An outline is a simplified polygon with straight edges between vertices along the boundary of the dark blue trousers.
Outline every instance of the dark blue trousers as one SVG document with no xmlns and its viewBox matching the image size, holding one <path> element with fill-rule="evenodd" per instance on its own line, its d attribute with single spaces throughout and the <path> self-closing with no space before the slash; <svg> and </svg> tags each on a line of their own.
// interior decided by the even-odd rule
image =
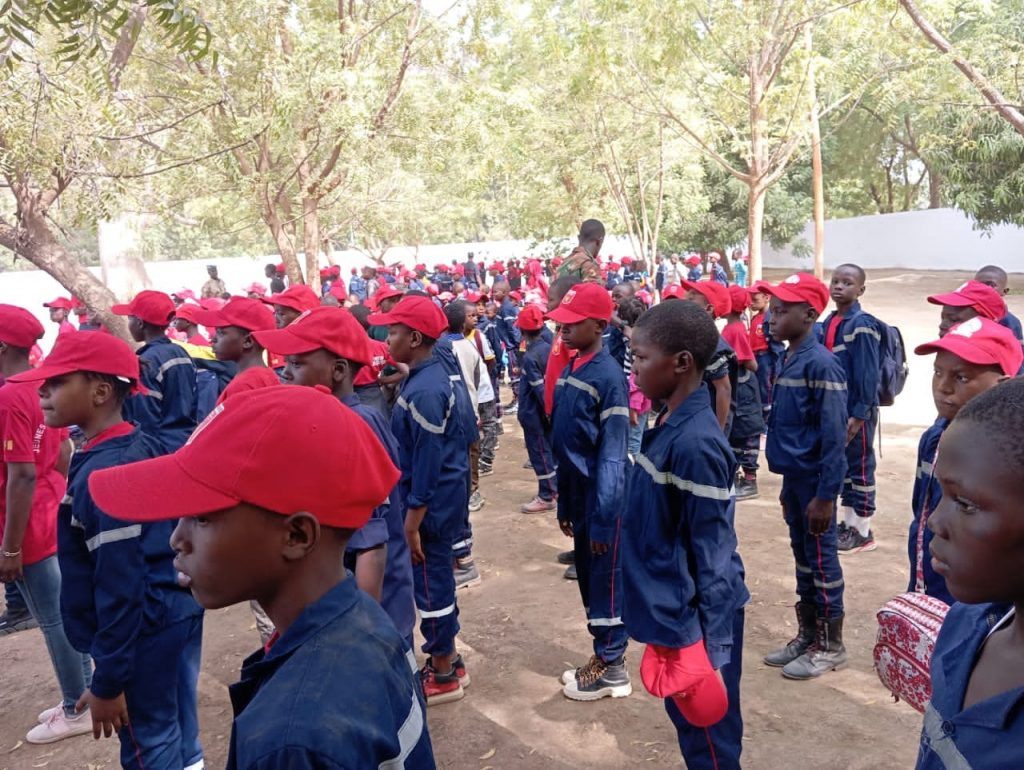
<svg viewBox="0 0 1024 770">
<path fill-rule="evenodd" d="M 843 599 L 844 581 L 837 550 L 837 533 L 835 507 L 829 529 L 819 537 L 809 533 L 806 510 L 815 493 L 818 482 L 817 476 L 803 477 L 784 476 L 780 500 L 789 530 L 791 545 L 795 561 L 796 577 L 796 591 L 802 601 L 815 603 L 820 618 L 833 619 L 843 615 Z"/>
<path fill-rule="evenodd" d="M 197 685 L 200 665 L 203 619 L 201 614 L 170 625 L 153 634 L 142 635 L 138 642 L 134 677 L 124 692 L 129 715 L 129 725 L 118 733 L 121 746 L 120 756 L 122 767 L 131 770 L 179 770 L 200 760 L 203 754 L 199 739 L 199 728 L 197 714 Z"/>
<path fill-rule="evenodd" d="M 775 373 L 776 354 L 769 350 L 755 352 L 755 359 L 759 368 L 756 373 L 760 394 L 763 413 L 767 416 L 770 411 L 771 405 L 772 389 Z"/>
<path fill-rule="evenodd" d="M 413 565 L 414 590 L 415 603 L 420 615 L 420 628 L 425 640 L 421 650 L 429 655 L 445 656 L 453 653 L 455 649 L 455 638 L 459 631 L 458 609 L 455 597 L 455 585 L 452 556 L 453 539 L 427 534 L 420 528 L 421 544 L 425 558 L 423 564 Z"/>
<path fill-rule="evenodd" d="M 529 459 L 537 479 L 539 497 L 545 500 L 551 500 L 555 498 L 557 485 L 555 464 L 550 441 L 550 434 L 540 430 L 523 426 L 524 438 Z"/>
<path fill-rule="evenodd" d="M 735 436 L 730 436 L 730 445 L 739 466 L 746 472 L 753 474 L 758 470 L 759 466 L 760 447 L 761 433 L 755 435 L 740 438 Z"/>
<path fill-rule="evenodd" d="M 575 562 L 578 578 L 578 585 L 588 621 L 588 629 L 593 638 L 594 653 L 605 662 L 614 662 L 623 656 L 627 648 L 628 636 L 622 617 L 623 593 L 621 571 L 620 534 L 618 530 L 605 555 L 592 554 L 589 529 L 584 521 L 574 521 L 573 526 Z"/>
<path fill-rule="evenodd" d="M 733 626 L 733 643 L 730 661 L 720 669 L 726 687 L 729 703 L 728 711 L 721 721 L 709 727 L 695 727 L 684 718 L 671 698 L 665 699 L 665 708 L 677 731 L 678 741 L 687 770 L 739 770 L 742 747 L 743 723 L 740 705 L 740 683 L 742 671 L 742 660 L 744 625 L 744 611 L 741 607 L 736 613 Z"/>
<path fill-rule="evenodd" d="M 875 475 L 876 467 L 876 458 L 874 448 L 874 442 L 878 421 L 878 412 L 876 408 L 870 419 L 866 420 L 860 430 L 846 446 L 847 467 L 847 477 L 844 483 L 841 498 L 841 506 L 852 508 L 859 517 L 870 517 L 874 514 L 876 506 Z"/>
</svg>

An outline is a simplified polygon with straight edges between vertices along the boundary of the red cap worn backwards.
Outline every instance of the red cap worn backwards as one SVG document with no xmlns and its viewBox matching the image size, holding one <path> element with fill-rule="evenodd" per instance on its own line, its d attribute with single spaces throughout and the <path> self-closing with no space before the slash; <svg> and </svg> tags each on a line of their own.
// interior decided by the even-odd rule
<svg viewBox="0 0 1024 770">
<path fill-rule="evenodd" d="M 926 299 L 932 304 L 957 307 L 972 307 L 979 315 L 992 320 L 997 321 L 1003 318 L 1007 311 L 1005 302 L 1001 295 L 994 288 L 975 280 L 969 280 L 952 292 L 930 296 Z"/>
<path fill-rule="evenodd" d="M 127 316 L 133 316 L 146 323 L 158 326 L 166 326 L 174 314 L 175 306 L 169 295 L 163 292 L 151 290 L 140 291 L 128 304 L 116 304 L 111 307 L 111 312 L 118 315 Z"/>
<path fill-rule="evenodd" d="M 370 315 L 367 320 L 370 325 L 380 325 L 403 324 L 433 339 L 438 339 L 448 330 L 448 322 L 446 316 L 433 302 L 429 297 L 415 295 L 404 297 L 388 313 L 375 313 Z"/>
<path fill-rule="evenodd" d="M 304 284 L 297 284 L 287 288 L 283 292 L 260 298 L 261 302 L 271 305 L 280 305 L 300 312 L 320 306 L 320 300 L 312 289 Z"/>
<path fill-rule="evenodd" d="M 114 335 L 87 331 L 77 331 L 64 333 L 58 337 L 53 349 L 40 366 L 7 378 L 11 382 L 36 382 L 76 372 L 92 372 L 110 375 L 132 381 L 136 384 L 135 392 L 140 392 L 138 385 L 140 371 L 138 357 L 127 343 Z"/>
<path fill-rule="evenodd" d="M 805 273 L 797 273 L 786 278 L 777 285 L 766 284 L 761 287 L 763 292 L 769 294 L 786 303 L 807 303 L 820 314 L 825 310 L 829 302 L 829 291 L 825 284 L 812 275 Z"/>
<path fill-rule="evenodd" d="M 74 306 L 74 301 L 70 298 L 62 297 L 58 297 L 48 302 L 44 303 L 42 306 L 53 309 L 60 309 L 71 310 Z"/>
<path fill-rule="evenodd" d="M 541 329 L 544 324 L 544 313 L 540 306 L 535 304 L 531 304 L 523 308 L 520 312 L 514 324 L 518 328 L 530 331 L 536 331 Z"/>
<path fill-rule="evenodd" d="M 0 341 L 15 347 L 29 349 L 44 335 L 44 327 L 32 313 L 23 308 L 7 304 L 0 304 Z"/>
<path fill-rule="evenodd" d="M 320 348 L 325 349 L 337 356 L 366 365 L 373 364 L 373 354 L 367 334 L 355 317 L 348 310 L 338 307 L 322 306 L 304 312 L 288 326 L 280 330 L 258 331 L 253 335 L 258 343 L 272 353 L 283 356 L 307 353 Z"/>
<path fill-rule="evenodd" d="M 976 317 L 951 327 L 943 338 L 915 347 L 915 354 L 922 355 L 942 351 L 947 351 L 970 363 L 978 365 L 997 365 L 1007 376 L 1016 376 L 1024 360 L 1024 351 L 1012 331 L 992 320 L 980 317 Z"/>
<path fill-rule="evenodd" d="M 592 283 L 583 283 L 575 285 L 567 291 L 559 305 L 546 316 L 559 323 L 577 323 L 591 317 L 597 320 L 610 321 L 613 309 L 613 303 L 609 294 L 601 285 Z"/>
<path fill-rule="evenodd" d="M 302 511 L 313 513 L 324 527 L 357 528 L 366 523 L 372 510 L 388 497 L 400 474 L 368 424 L 323 388 L 269 387 L 223 402 L 202 422 L 182 448 L 170 455 L 94 472 L 89 479 L 90 492 L 106 514 L 128 521 L 152 521 L 196 516 L 226 509 L 245 502 L 285 516 Z M 342 467 L 352 478 L 343 495 L 321 481 L 335 476 Z"/>
<path fill-rule="evenodd" d="M 704 296 L 710 305 L 715 317 L 723 317 L 731 312 L 732 302 L 728 288 L 715 281 L 705 280 L 700 282 L 683 281 L 682 286 L 688 290 L 696 292 Z"/>
<path fill-rule="evenodd" d="M 276 326 L 273 314 L 262 300 L 238 297 L 233 297 L 219 309 L 211 310 L 199 310 L 194 313 L 195 322 L 202 325 L 215 328 L 233 326 L 251 332 L 272 329 Z"/>
</svg>

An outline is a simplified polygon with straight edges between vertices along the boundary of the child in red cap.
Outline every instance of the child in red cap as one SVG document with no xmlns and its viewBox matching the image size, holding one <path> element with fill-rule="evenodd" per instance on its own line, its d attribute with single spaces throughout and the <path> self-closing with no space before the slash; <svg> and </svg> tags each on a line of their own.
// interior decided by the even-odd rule
<svg viewBox="0 0 1024 770">
<path fill-rule="evenodd" d="M 594 654 L 585 665 L 562 674 L 563 694 L 570 699 L 585 701 L 628 696 L 632 690 L 624 659 L 628 638 L 621 616 L 623 603 L 619 542 L 630 424 L 627 385 L 620 365 L 604 349 L 602 337 L 614 309 L 609 294 L 600 284 L 582 283 L 571 288 L 548 317 L 562 325 L 560 335 L 567 346 L 577 351 L 577 357 L 564 369 L 556 385 L 552 423 L 553 448 L 557 459 L 558 521 L 565 536 L 573 538 L 578 585 L 594 645 Z"/>
<path fill-rule="evenodd" d="M 309 286 L 301 284 L 290 287 L 280 293 L 276 293 L 266 297 L 261 297 L 260 301 L 273 307 L 276 324 L 278 328 L 283 328 L 296 319 L 302 312 L 320 306 L 320 299 Z"/>
<path fill-rule="evenodd" d="M 258 341 L 254 333 L 275 328 L 275 318 L 264 303 L 256 299 L 234 297 L 218 310 L 199 310 L 194 314 L 199 323 L 217 330 L 211 347 L 218 361 L 231 362 L 237 366 L 237 372 L 216 399 L 218 404 L 233 394 L 279 384 L 278 376 L 265 364 L 263 347 Z"/>
<path fill-rule="evenodd" d="M 795 560 L 798 633 L 788 644 L 764 657 L 766 665 L 780 667 L 785 678 L 809 679 L 846 665 L 847 654 L 843 641 L 843 575 L 837 552 L 836 499 L 841 491 L 846 470 L 847 388 L 845 371 L 837 359 L 818 340 L 814 326 L 829 302 L 829 289 L 811 274 L 798 273 L 775 285 L 764 285 L 763 290 L 771 295 L 771 336 L 789 345 L 775 384 L 765 454 L 771 471 L 783 475 L 781 502 Z"/>
<path fill-rule="evenodd" d="M 544 406 L 545 374 L 551 346 L 540 333 L 544 327 L 544 314 L 539 305 L 527 305 L 518 316 L 514 325 L 520 330 L 525 347 L 521 354 L 521 373 L 519 385 L 519 406 L 517 418 L 522 428 L 530 464 L 537 480 L 538 491 L 534 498 L 520 507 L 521 512 L 530 514 L 555 511 L 556 483 L 555 464 L 551 446 L 551 423 Z"/>
<path fill-rule="evenodd" d="M 61 607 L 66 635 L 75 649 L 92 657 L 95 665 L 92 681 L 77 705 L 78 710 L 91 709 L 94 738 L 117 731 L 121 744 L 121 765 L 126 768 L 190 768 L 203 762 L 195 707 L 202 632 L 202 611 L 189 594 L 177 585 L 169 540 L 173 525 L 171 521 L 129 525 L 114 519 L 90 496 L 89 481 L 94 472 L 163 455 L 165 449 L 140 428 L 122 420 L 122 404 L 139 385 L 140 361 L 125 342 L 113 336 L 90 331 L 63 335 L 42 366 L 11 377 L 8 382 L 38 382 L 41 407 L 48 429 L 78 425 L 87 441 L 71 460 L 66 494 L 57 511 L 58 558 L 61 572 Z M 135 506 L 156 504 L 153 489 L 133 488 L 124 492 Z"/>
<path fill-rule="evenodd" d="M 743 320 L 743 314 L 751 302 L 747 290 L 735 284 L 727 288 L 730 299 L 730 311 L 726 316 L 726 324 L 721 333 L 721 338 L 733 349 L 735 373 L 730 372 L 730 376 L 735 378 L 735 413 L 728 437 L 740 468 L 736 486 L 736 500 L 755 499 L 759 495 L 756 477 L 760 452 L 760 439 L 765 427 L 757 375 L 758 365 L 751 347 L 749 332 Z"/>
<path fill-rule="evenodd" d="M 995 265 L 986 265 L 978 270 L 973 279 L 991 287 L 1004 297 L 1009 294 L 1008 276 L 1005 270 Z M 1024 340 L 1024 335 L 1020 321 L 1008 308 L 1002 318 L 996 319 L 999 324 L 1011 330 L 1019 341 Z"/>
<path fill-rule="evenodd" d="M 939 329 L 939 337 L 944 336 L 952 326 L 978 316 L 999 322 L 1006 314 L 1006 304 L 999 292 L 991 286 L 976 280 L 969 280 L 953 291 L 942 294 L 932 295 L 927 298 L 929 303 L 942 306 Z"/>
<path fill-rule="evenodd" d="M 363 420 L 321 388 L 270 387 L 227 400 L 212 413 L 182 450 L 170 456 L 94 474 L 89 485 L 99 504 L 122 521 L 178 522 L 171 536 L 178 579 L 206 608 L 219 608 L 252 598 L 266 608 L 278 630 L 269 644 L 243 662 L 241 681 L 230 688 L 234 718 L 227 768 L 308 768 L 435 767 L 420 695 L 403 641 L 380 606 L 347 579 L 341 557 L 347 542 L 394 485 L 399 475 L 383 447 Z M 335 477 L 341 467 L 350 478 L 343 494 L 323 480 Z M 149 495 L 146 506 L 139 506 L 139 490 Z"/>
<path fill-rule="evenodd" d="M 732 487 L 737 463 L 704 393 L 702 370 L 714 356 L 720 337 L 710 316 L 689 302 L 667 302 L 655 306 L 638 320 L 632 338 L 637 382 L 646 395 L 665 404 L 631 469 L 623 530 L 623 619 L 631 637 L 646 644 L 640 673 L 649 692 L 665 699 L 665 707 L 675 727 L 685 764 L 690 770 L 739 769 L 743 730 L 739 691 L 742 668 L 744 606 L 749 599 L 735 533 Z"/>
<path fill-rule="evenodd" d="M 50 320 L 58 325 L 58 336 L 70 332 L 76 331 L 75 327 L 68 319 L 71 311 L 74 307 L 74 301 L 66 297 L 58 297 L 43 305 L 49 310 Z"/>
<path fill-rule="evenodd" d="M 709 392 L 712 407 L 716 414 L 726 436 L 730 435 L 735 412 L 736 370 L 736 358 L 735 351 L 721 336 L 718 348 L 714 357 L 704 371 L 704 380 Z M 712 280 L 695 282 L 685 281 L 683 285 L 688 300 L 696 303 L 714 318 L 725 317 L 731 309 L 732 302 L 726 287 Z"/>
</svg>

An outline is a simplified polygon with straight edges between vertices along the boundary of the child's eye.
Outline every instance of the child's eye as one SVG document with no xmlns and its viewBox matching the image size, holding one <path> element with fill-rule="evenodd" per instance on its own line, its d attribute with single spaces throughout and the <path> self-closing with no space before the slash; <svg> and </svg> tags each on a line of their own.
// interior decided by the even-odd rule
<svg viewBox="0 0 1024 770">
<path fill-rule="evenodd" d="M 954 501 L 957 507 L 962 511 L 969 514 L 977 512 L 979 508 L 977 505 L 961 497 L 954 497 Z"/>
<path fill-rule="evenodd" d="M 198 525 L 202 526 L 208 523 L 208 518 L 204 516 L 197 516 L 193 518 L 194 522 Z"/>
<path fill-rule="evenodd" d="M 970 382 L 970 378 L 962 374 L 958 374 L 956 377 L 956 382 L 959 384 L 967 384 Z"/>
</svg>

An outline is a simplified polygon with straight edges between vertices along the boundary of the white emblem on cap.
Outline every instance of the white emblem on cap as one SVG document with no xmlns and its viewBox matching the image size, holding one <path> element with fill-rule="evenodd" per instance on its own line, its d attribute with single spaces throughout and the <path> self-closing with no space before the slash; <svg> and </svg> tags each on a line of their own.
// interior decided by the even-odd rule
<svg viewBox="0 0 1024 770">
<path fill-rule="evenodd" d="M 960 324 L 950 331 L 952 333 L 967 338 L 969 338 L 982 329 L 983 325 L 980 318 L 975 317 Z"/>
<path fill-rule="evenodd" d="M 968 287 L 969 282 L 965 282 L 956 289 L 954 293 L 959 293 L 961 292 Z"/>
<path fill-rule="evenodd" d="M 798 284 L 800 281 L 800 277 L 795 274 L 788 277 L 784 280 L 784 283 L 789 284 Z"/>
<path fill-rule="evenodd" d="M 576 289 L 570 289 L 563 298 L 562 303 L 566 305 L 571 303 L 576 295 Z"/>
<path fill-rule="evenodd" d="M 224 403 L 221 403 L 214 408 L 192 433 L 185 443 L 185 446 L 190 445 L 196 438 L 217 416 L 223 412 L 225 407 Z"/>
</svg>

